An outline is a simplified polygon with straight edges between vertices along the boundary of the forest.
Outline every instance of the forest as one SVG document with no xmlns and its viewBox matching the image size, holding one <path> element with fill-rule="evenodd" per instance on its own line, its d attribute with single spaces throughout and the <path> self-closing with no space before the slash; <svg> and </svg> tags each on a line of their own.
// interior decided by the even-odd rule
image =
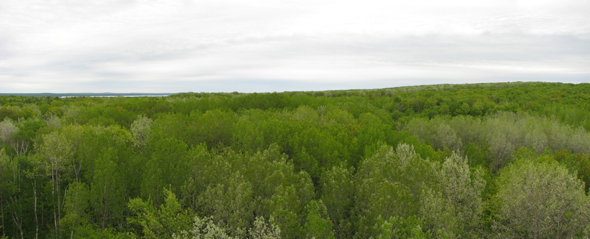
<svg viewBox="0 0 590 239">
<path fill-rule="evenodd" d="M 160 97 L 68 97 L 0 96 L 0 238 L 335 238 L 588 238 L 590 230 L 590 83 L 574 84 L 535 82 L 507 82 L 503 83 L 426 85 L 366 90 L 264 93 L 183 93 Z"/>
</svg>

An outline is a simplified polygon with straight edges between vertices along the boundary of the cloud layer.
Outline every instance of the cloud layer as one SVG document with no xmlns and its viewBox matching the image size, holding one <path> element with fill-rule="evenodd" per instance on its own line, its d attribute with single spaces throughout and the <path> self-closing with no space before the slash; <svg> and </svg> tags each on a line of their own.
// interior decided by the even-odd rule
<svg viewBox="0 0 590 239">
<path fill-rule="evenodd" d="M 146 1 L 42 1 L 3 0 L 0 6 L 0 92 L 132 92 L 239 91 L 244 92 L 373 88 L 425 84 L 512 81 L 540 81 L 587 82 L 590 78 L 590 4 L 582 1 L 476 1 L 415 1 L 398 5 L 395 1 L 313 1 L 309 0 L 241 1 Z"/>
</svg>

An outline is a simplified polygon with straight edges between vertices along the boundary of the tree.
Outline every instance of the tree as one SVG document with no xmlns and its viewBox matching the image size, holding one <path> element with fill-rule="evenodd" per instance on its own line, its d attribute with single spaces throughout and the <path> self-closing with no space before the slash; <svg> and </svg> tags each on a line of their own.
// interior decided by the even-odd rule
<svg viewBox="0 0 590 239">
<path fill-rule="evenodd" d="M 36 119 L 30 119 L 19 121 L 18 125 L 19 129 L 17 133 L 14 135 L 14 139 L 12 145 L 11 145 L 13 149 L 17 155 L 22 155 L 27 153 L 33 149 L 33 140 L 35 139 L 40 128 L 42 128 L 44 125 L 43 121 Z"/>
<path fill-rule="evenodd" d="M 125 199 L 123 182 L 116 161 L 115 149 L 105 149 L 106 153 L 94 161 L 94 175 L 91 186 L 90 191 L 91 198 L 90 203 L 95 213 L 96 223 L 100 225 L 100 229 L 104 230 L 108 227 L 110 222 L 117 222 L 122 219 L 124 207 Z"/>
<path fill-rule="evenodd" d="M 2 235 L 6 235 L 5 209 L 5 205 L 8 198 L 16 189 L 13 182 L 18 172 L 18 166 L 15 161 L 10 158 L 5 152 L 4 148 L 1 148 L 0 151 L 0 217 L 1 223 Z"/>
<path fill-rule="evenodd" d="M 142 115 L 141 115 L 137 117 L 137 118 L 131 125 L 131 131 L 135 139 L 135 145 L 139 148 L 143 149 L 149 140 L 151 132 L 151 126 L 153 122 L 153 120 Z"/>
<path fill-rule="evenodd" d="M 498 179 L 497 207 L 495 223 L 492 228 L 494 232 L 505 238 L 560 238 L 583 237 L 583 233 L 587 232 L 590 213 L 590 204 L 589 197 L 585 194 L 582 182 L 573 175 L 564 167 L 549 159 L 541 159 L 534 160 L 518 160 L 502 171 Z"/>
<path fill-rule="evenodd" d="M 61 229 L 59 223 L 61 216 L 63 201 L 62 173 L 65 171 L 65 164 L 73 157 L 74 149 L 71 144 L 62 133 L 55 131 L 42 136 L 42 143 L 36 147 L 39 152 L 41 166 L 51 178 L 52 184 L 52 195 L 55 207 L 54 216 L 54 227 L 57 237 L 61 238 Z"/>
<path fill-rule="evenodd" d="M 471 172 L 467 163 L 467 159 L 456 154 L 446 158 L 441 168 L 441 185 L 444 198 L 448 201 L 454 210 L 454 215 L 458 223 L 458 233 L 461 237 L 472 238 L 478 237 L 477 232 L 482 211 L 482 203 L 481 194 L 485 186 L 485 182 L 482 177 L 483 173 L 479 169 Z"/>
<path fill-rule="evenodd" d="M 201 202 L 209 216 L 210 214 L 216 223 L 228 229 L 228 234 L 240 237 L 245 237 L 246 229 L 253 219 L 253 207 L 254 199 L 252 196 L 252 186 L 238 171 L 232 175 L 230 177 L 227 184 L 218 184 L 214 186 L 210 186 L 202 195 Z"/>
<path fill-rule="evenodd" d="M 395 151 L 392 147 L 384 145 L 371 157 L 364 160 L 355 176 L 356 194 L 352 220 L 356 223 L 358 232 L 354 237 L 365 238 L 378 235 L 378 228 L 374 228 L 377 218 L 388 218 L 397 216 L 405 218 L 419 213 L 421 192 L 425 188 L 439 188 L 439 178 L 434 164 L 421 158 L 414 152 L 413 147 L 406 144 L 399 144 Z"/>
<path fill-rule="evenodd" d="M 280 229 L 276 224 L 275 226 L 274 220 L 272 217 L 267 224 L 266 220 L 262 217 L 257 217 L 252 228 L 249 229 L 249 234 L 251 238 L 256 239 L 277 239 L 281 238 L 280 235 Z"/>
<path fill-rule="evenodd" d="M 80 182 L 75 182 L 70 184 L 66 194 L 65 195 L 65 199 L 64 210 L 66 215 L 60 220 L 60 224 L 64 229 L 65 232 L 73 236 L 74 235 L 78 236 L 80 229 L 84 229 L 90 223 L 89 216 L 86 211 L 89 209 L 89 204 L 90 198 L 88 186 L 84 183 Z"/>
<path fill-rule="evenodd" d="M 325 172 L 321 179 L 320 183 L 322 192 L 321 200 L 323 201 L 326 206 L 328 214 L 334 227 L 337 238 L 343 238 L 348 235 L 352 235 L 352 225 L 349 219 L 350 212 L 353 206 L 355 190 L 354 185 L 352 170 L 340 166 L 336 166 Z"/>
<path fill-rule="evenodd" d="M 378 228 L 379 234 L 374 238 L 381 239 L 389 239 L 393 238 L 398 239 L 404 239 L 408 238 L 413 239 L 426 239 L 431 237 L 430 232 L 424 232 L 422 228 L 422 221 L 415 216 L 411 216 L 407 218 L 395 217 L 391 217 L 387 220 L 383 220 L 380 216 L 377 220 L 375 227 Z"/>
<path fill-rule="evenodd" d="M 472 130 L 470 126 L 469 130 L 464 128 L 469 125 L 462 124 L 460 129 L 457 129 L 451 126 L 454 120 L 449 120 L 448 117 L 436 117 L 430 120 L 419 118 L 412 119 L 405 128 L 409 130 L 413 134 L 418 136 L 421 140 L 425 140 L 431 143 L 432 147 L 436 149 L 442 150 L 446 148 L 458 152 L 463 151 L 463 142 L 457 133 L 459 132 Z M 458 116 L 454 118 L 464 119 L 466 117 Z"/>
<path fill-rule="evenodd" d="M 180 188 L 188 178 L 191 168 L 187 155 L 187 145 L 182 141 L 172 138 L 164 138 L 166 139 L 155 140 L 149 144 L 152 153 L 145 166 L 141 188 L 141 193 L 144 198 L 151 198 L 156 205 L 162 204 L 163 200 L 162 189 L 169 186 L 176 193 L 180 193 Z"/>
<path fill-rule="evenodd" d="M 456 113 L 459 115 L 468 115 L 470 111 L 470 106 L 465 102 L 457 109 Z"/>
<path fill-rule="evenodd" d="M 194 218 L 193 228 L 189 231 L 181 231 L 180 233 L 172 235 L 174 239 L 228 239 L 235 238 L 228 234 L 226 228 L 220 226 L 210 217 L 206 217 L 202 218 L 196 215 Z M 267 224 L 264 217 L 257 217 L 252 228 L 248 228 L 248 235 L 253 239 L 280 239 L 280 231 L 279 227 L 275 225 L 272 217 Z"/>
<path fill-rule="evenodd" d="M 420 197 L 420 206 L 419 212 L 420 218 L 424 225 L 424 229 L 432 234 L 436 238 L 458 238 L 456 234 L 458 225 L 457 220 L 454 214 L 456 210 L 450 202 L 443 197 L 442 193 L 429 188 L 427 188 L 422 190 Z"/>
<path fill-rule="evenodd" d="M 500 169 L 508 164 L 510 160 L 509 156 L 511 155 L 515 148 L 515 147 L 511 142 L 506 136 L 499 132 L 494 132 L 496 133 L 492 133 L 490 140 L 489 138 L 490 152 L 493 156 L 492 161 L 490 167 L 495 173 Z"/>
<path fill-rule="evenodd" d="M 271 217 L 275 219 L 277 224 L 281 229 L 281 238 L 300 238 L 304 237 L 303 230 L 301 226 L 299 215 L 301 211 L 301 203 L 296 193 L 295 187 L 291 186 L 281 186 L 283 185 L 277 187 L 274 194 L 268 202 L 270 211 L 271 211 Z"/>
<path fill-rule="evenodd" d="M 232 239 L 234 238 L 227 233 L 225 228 L 216 224 L 212 218 L 208 217 L 202 218 L 196 215 L 194 218 L 193 228 L 189 231 L 184 230 L 178 233 L 173 234 L 171 238 L 178 239 Z"/>
<path fill-rule="evenodd" d="M 232 148 L 237 151 L 253 153 L 262 150 L 264 147 L 264 138 L 261 132 L 257 126 L 259 122 L 253 122 L 248 119 L 240 118 L 235 124 L 235 129 L 233 133 L 232 140 Z"/>
<path fill-rule="evenodd" d="M 196 144 L 203 142 L 205 142 L 209 148 L 212 148 L 224 146 L 230 146 L 232 141 L 232 135 L 236 118 L 235 114 L 232 112 L 225 112 L 218 110 L 207 111 L 203 115 L 199 116 L 197 121 L 188 126 L 192 128 L 190 128 L 194 134 L 194 139 Z"/>
<path fill-rule="evenodd" d="M 191 213 L 187 210 L 183 210 L 175 195 L 171 190 L 165 189 L 164 188 L 165 200 L 163 204 L 158 207 L 154 207 L 150 201 L 146 202 L 139 198 L 130 200 L 128 204 L 129 209 L 134 213 L 134 216 L 127 218 L 127 221 L 132 224 L 139 225 L 142 230 L 141 232 L 142 238 L 157 238 L 161 237 L 170 238 L 175 234 L 189 229 L 191 222 Z"/>
<path fill-rule="evenodd" d="M 321 200 L 319 201 L 312 200 L 306 207 L 307 215 L 306 221 L 304 227 L 304 229 L 307 235 L 307 238 L 316 238 L 320 239 L 329 238 L 335 238 L 334 233 L 332 229 L 332 224 L 327 214 L 327 210 L 325 206 Z"/>
<path fill-rule="evenodd" d="M 0 121 L 0 142 L 7 144 L 11 143 L 15 134 L 19 131 L 19 129 L 9 118 L 5 118 L 1 123 Z"/>
</svg>

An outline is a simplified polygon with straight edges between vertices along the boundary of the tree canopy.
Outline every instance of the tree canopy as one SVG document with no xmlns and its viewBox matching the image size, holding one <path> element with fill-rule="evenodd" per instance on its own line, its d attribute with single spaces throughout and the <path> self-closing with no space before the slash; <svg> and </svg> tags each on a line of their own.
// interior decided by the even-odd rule
<svg viewBox="0 0 590 239">
<path fill-rule="evenodd" d="M 590 202 L 588 196 L 590 181 L 590 84 L 515 82 L 507 83 L 418 86 L 365 90 L 265 93 L 184 93 L 161 97 L 68 97 L 0 96 L 0 238 L 571 238 L 587 238 L 590 234 Z"/>
</svg>

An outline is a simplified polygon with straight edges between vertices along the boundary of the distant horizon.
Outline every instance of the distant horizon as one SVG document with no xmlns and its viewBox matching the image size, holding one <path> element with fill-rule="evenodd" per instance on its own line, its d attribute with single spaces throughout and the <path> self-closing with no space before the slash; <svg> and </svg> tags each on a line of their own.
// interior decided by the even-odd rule
<svg viewBox="0 0 590 239">
<path fill-rule="evenodd" d="M 195 91 L 173 92 L 67 92 L 69 93 L 61 92 L 22 92 L 6 93 L 0 92 L 0 96 L 32 96 L 37 95 L 60 96 L 115 96 L 119 95 L 123 96 L 127 95 L 148 96 L 152 95 L 157 96 L 165 96 L 186 93 L 209 93 L 213 94 L 220 93 L 234 93 L 234 92 L 243 94 L 260 93 L 275 93 L 298 92 L 314 92 L 337 91 L 371 90 L 388 89 L 425 86 L 450 85 L 462 85 L 489 84 L 516 83 L 547 83 L 570 84 L 585 84 L 590 83 L 590 78 L 588 82 L 570 82 L 548 81 L 515 81 L 493 82 L 458 83 L 439 83 L 431 84 L 409 85 L 374 88 L 361 88 L 339 89 L 314 90 L 276 91 L 246 92 L 235 91 L 227 92 L 213 92 Z"/>
</svg>

